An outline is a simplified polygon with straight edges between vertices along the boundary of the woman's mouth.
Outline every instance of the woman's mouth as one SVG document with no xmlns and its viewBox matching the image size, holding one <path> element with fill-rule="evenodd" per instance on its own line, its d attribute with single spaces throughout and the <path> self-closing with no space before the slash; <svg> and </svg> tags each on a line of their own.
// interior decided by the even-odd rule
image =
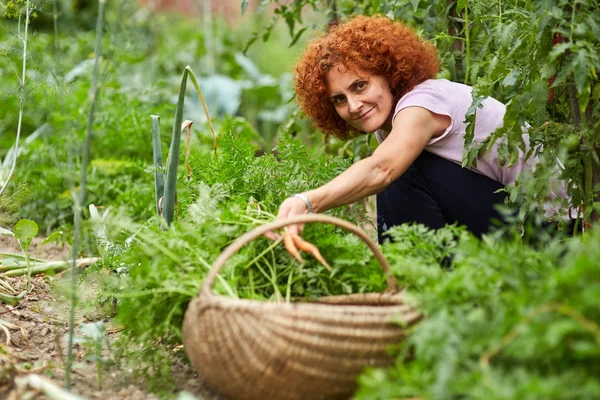
<svg viewBox="0 0 600 400">
<path fill-rule="evenodd" d="M 371 112 L 374 108 L 374 107 L 370 109 L 364 113 L 359 116 L 358 119 L 363 120 L 367 118 L 370 114 Z"/>
</svg>

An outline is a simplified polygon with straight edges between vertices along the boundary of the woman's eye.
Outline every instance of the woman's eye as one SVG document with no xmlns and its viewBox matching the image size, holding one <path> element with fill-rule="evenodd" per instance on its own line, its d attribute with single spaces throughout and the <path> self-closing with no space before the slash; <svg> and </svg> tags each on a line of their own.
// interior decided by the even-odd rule
<svg viewBox="0 0 600 400">
<path fill-rule="evenodd" d="M 334 96 L 332 99 L 334 104 L 337 105 L 344 103 L 345 97 L 341 95 L 338 96 Z"/>
<path fill-rule="evenodd" d="M 367 83 L 363 81 L 356 83 L 356 88 L 358 91 L 362 91 L 366 89 L 367 85 Z"/>
</svg>

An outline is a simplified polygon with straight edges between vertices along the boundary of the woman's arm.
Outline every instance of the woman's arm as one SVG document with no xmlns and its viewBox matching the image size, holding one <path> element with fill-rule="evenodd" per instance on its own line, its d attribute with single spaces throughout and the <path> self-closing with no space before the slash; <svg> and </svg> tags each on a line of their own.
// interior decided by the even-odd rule
<svg viewBox="0 0 600 400">
<path fill-rule="evenodd" d="M 431 138 L 441 135 L 450 124 L 450 117 L 433 113 L 421 107 L 410 107 L 402 110 L 396 115 L 392 130 L 387 138 L 376 150 L 373 155 L 356 163 L 328 183 L 318 188 L 303 193 L 309 200 L 315 212 L 323 212 L 331 208 L 357 201 L 370 195 L 378 193 L 402 175 L 423 150 Z M 281 205 L 277 217 L 279 219 L 307 213 L 307 207 L 303 200 L 295 197 L 287 198 Z M 292 233 L 300 233 L 302 226 L 288 227 Z"/>
</svg>

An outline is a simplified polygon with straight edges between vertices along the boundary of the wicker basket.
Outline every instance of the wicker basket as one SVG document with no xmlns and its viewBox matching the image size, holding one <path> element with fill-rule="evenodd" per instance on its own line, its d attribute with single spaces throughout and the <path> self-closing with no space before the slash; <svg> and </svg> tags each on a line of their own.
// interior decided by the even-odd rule
<svg viewBox="0 0 600 400">
<path fill-rule="evenodd" d="M 366 366 L 382 366 L 394 361 L 388 350 L 389 346 L 401 342 L 405 330 L 398 323 L 408 326 L 420 318 L 419 313 L 403 302 L 403 293 L 399 291 L 393 277 L 389 275 L 389 266 L 376 244 L 359 228 L 345 221 L 325 215 L 309 214 L 271 223 L 257 228 L 243 235 L 226 248 L 213 265 L 204 283 L 199 296 L 192 300 L 186 312 L 183 327 L 183 339 L 187 355 L 207 385 L 220 394 L 233 399 L 255 400 L 302 399 L 342 399 L 350 397 L 356 388 L 356 379 Z M 357 235 L 370 247 L 388 277 L 388 289 L 383 293 L 374 293 L 324 297 L 315 302 L 285 303 L 273 303 L 219 296 L 214 294 L 211 289 L 217 274 L 228 258 L 250 241 L 268 231 L 281 228 L 291 223 L 325 222 L 337 225 Z"/>
</svg>

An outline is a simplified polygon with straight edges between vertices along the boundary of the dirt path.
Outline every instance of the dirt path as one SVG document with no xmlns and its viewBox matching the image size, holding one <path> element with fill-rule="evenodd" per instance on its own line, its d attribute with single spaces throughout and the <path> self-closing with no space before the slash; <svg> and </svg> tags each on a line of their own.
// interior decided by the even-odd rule
<svg viewBox="0 0 600 400">
<path fill-rule="evenodd" d="M 69 302 L 60 287 L 66 287 L 71 278 L 66 274 L 52 277 L 42 275 L 31 277 L 31 289 L 14 307 L 0 302 L 0 399 L 20 399 L 16 392 L 12 378 L 30 373 L 36 373 L 42 375 L 60 387 L 64 387 L 65 381 L 66 338 L 68 332 Z M 95 364 L 85 360 L 85 348 L 77 343 L 74 347 L 75 358 L 72 379 L 72 391 L 86 399 L 151 400 L 159 398 L 146 390 L 146 382 L 136 380 L 132 370 L 119 370 L 115 366 L 103 372 L 102 389 L 99 388 L 97 372 Z M 172 373 L 177 389 L 171 398 L 177 398 L 178 394 L 185 391 L 192 395 L 189 399 L 206 400 L 216 400 L 220 398 L 205 387 L 191 368 L 183 361 L 171 366 Z M 48 260 L 62 260 L 70 258 L 68 246 L 52 244 L 41 245 L 42 240 L 36 239 L 30 248 L 32 257 Z M 89 298 L 79 298 L 82 305 L 76 314 L 76 325 L 90 322 L 86 313 L 85 302 L 98 293 L 97 285 L 92 279 L 84 281 L 78 290 L 79 294 Z M 28 290 L 28 277 L 0 278 L 18 293 Z M 14 238 L 0 235 L 0 253 L 21 253 Z M 114 342 L 122 329 L 108 318 L 104 322 L 109 342 Z M 38 393 L 33 395 L 35 399 L 46 399 Z M 77 331 L 76 336 L 82 336 L 81 332 Z"/>
</svg>

